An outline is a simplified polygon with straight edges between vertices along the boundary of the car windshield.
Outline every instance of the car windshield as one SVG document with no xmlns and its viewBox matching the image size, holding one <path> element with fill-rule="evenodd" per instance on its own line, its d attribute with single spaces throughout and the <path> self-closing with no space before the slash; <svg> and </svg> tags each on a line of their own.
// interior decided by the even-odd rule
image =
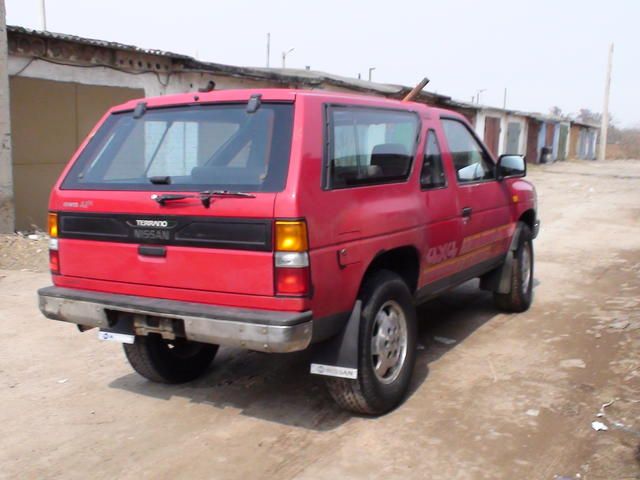
<svg viewBox="0 0 640 480">
<path fill-rule="evenodd" d="M 249 113 L 245 104 L 205 105 L 150 109 L 136 119 L 133 112 L 116 113 L 109 116 L 80 155 L 63 182 L 62 189 L 107 190 L 171 190 L 178 191 L 221 190 L 259 192 L 276 192 L 284 189 L 290 153 L 293 108 L 292 104 L 275 104 L 263 103 L 257 111 Z"/>
</svg>

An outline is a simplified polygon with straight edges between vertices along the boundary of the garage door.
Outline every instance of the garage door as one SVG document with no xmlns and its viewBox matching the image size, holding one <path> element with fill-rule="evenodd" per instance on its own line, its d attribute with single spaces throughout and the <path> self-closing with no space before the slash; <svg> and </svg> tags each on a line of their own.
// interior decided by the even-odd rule
<svg viewBox="0 0 640 480">
<path fill-rule="evenodd" d="M 29 230 L 36 226 L 42 229 L 46 226 L 46 218 L 49 192 L 72 154 L 97 121 L 110 106 L 144 96 L 144 90 L 118 87 L 106 87 L 17 77 L 11 77 L 10 82 L 11 124 L 12 134 L 14 191 L 16 215 L 16 229 Z"/>
<path fill-rule="evenodd" d="M 484 140 L 486 145 L 492 153 L 496 156 L 498 155 L 499 144 L 500 128 L 500 119 L 493 117 L 486 117 L 485 120 L 484 136 Z"/>
</svg>

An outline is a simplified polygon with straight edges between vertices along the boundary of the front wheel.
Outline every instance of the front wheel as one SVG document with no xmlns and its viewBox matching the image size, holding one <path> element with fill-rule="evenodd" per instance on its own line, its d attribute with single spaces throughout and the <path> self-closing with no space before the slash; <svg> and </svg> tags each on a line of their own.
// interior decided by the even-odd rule
<svg viewBox="0 0 640 480">
<path fill-rule="evenodd" d="M 494 293 L 494 299 L 497 306 L 501 309 L 508 312 L 522 312 L 527 310 L 532 303 L 533 289 L 534 253 L 532 234 L 530 229 L 527 225 L 522 224 L 517 247 L 515 251 L 510 274 L 510 281 L 511 291 L 506 294 Z"/>
<path fill-rule="evenodd" d="M 409 386 L 415 362 L 416 340 L 416 314 L 411 294 L 405 282 L 397 275 L 389 271 L 383 270 L 374 274 L 366 280 L 360 296 L 363 306 L 360 322 L 358 345 L 358 374 L 355 380 L 331 377 L 326 379 L 329 391 L 335 401 L 342 407 L 353 412 L 367 414 L 383 414 L 397 406 L 405 396 Z"/>
<path fill-rule="evenodd" d="M 136 336 L 133 344 L 123 344 L 125 354 L 129 362 L 136 372 L 149 380 L 160 383 L 183 383 L 199 377 L 205 372 L 213 360 L 219 346 L 190 341 L 184 339 L 166 340 L 154 333 L 148 336 Z"/>
</svg>

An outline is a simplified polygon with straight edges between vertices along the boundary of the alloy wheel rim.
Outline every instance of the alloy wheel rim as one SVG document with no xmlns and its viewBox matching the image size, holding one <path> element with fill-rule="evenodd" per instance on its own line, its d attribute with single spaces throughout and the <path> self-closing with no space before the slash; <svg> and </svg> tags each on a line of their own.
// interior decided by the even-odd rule
<svg viewBox="0 0 640 480">
<path fill-rule="evenodd" d="M 371 359 L 374 372 L 379 381 L 388 384 L 396 380 L 400 373 L 405 362 L 407 351 L 407 323 L 405 315 L 399 304 L 393 300 L 389 300 L 382 305 L 375 316 L 371 339 Z"/>
</svg>

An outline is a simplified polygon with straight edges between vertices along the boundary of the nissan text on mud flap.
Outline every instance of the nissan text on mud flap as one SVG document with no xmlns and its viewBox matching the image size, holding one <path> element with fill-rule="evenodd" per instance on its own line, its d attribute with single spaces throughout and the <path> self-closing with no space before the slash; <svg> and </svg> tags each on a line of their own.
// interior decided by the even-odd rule
<svg viewBox="0 0 640 480">
<path fill-rule="evenodd" d="M 311 372 L 325 377 L 332 396 L 344 409 L 378 415 L 396 407 L 406 395 L 416 358 L 416 305 L 470 279 L 480 277 L 482 288 L 493 291 L 498 308 L 513 312 L 525 311 L 532 303 L 533 243 L 538 230 L 535 189 L 524 178 L 527 166 L 521 156 L 507 155 L 495 160 L 461 115 L 417 103 L 335 93 L 286 90 L 237 90 L 160 97 L 134 101 L 110 109 L 80 147 L 52 191 L 49 215 L 51 286 L 38 291 L 41 312 L 48 318 L 77 324 L 81 331 L 97 328 L 102 339 L 122 341 L 126 357 L 138 373 L 154 382 L 187 382 L 207 372 L 220 344 L 266 352 L 293 352 L 313 346 Z"/>
</svg>

